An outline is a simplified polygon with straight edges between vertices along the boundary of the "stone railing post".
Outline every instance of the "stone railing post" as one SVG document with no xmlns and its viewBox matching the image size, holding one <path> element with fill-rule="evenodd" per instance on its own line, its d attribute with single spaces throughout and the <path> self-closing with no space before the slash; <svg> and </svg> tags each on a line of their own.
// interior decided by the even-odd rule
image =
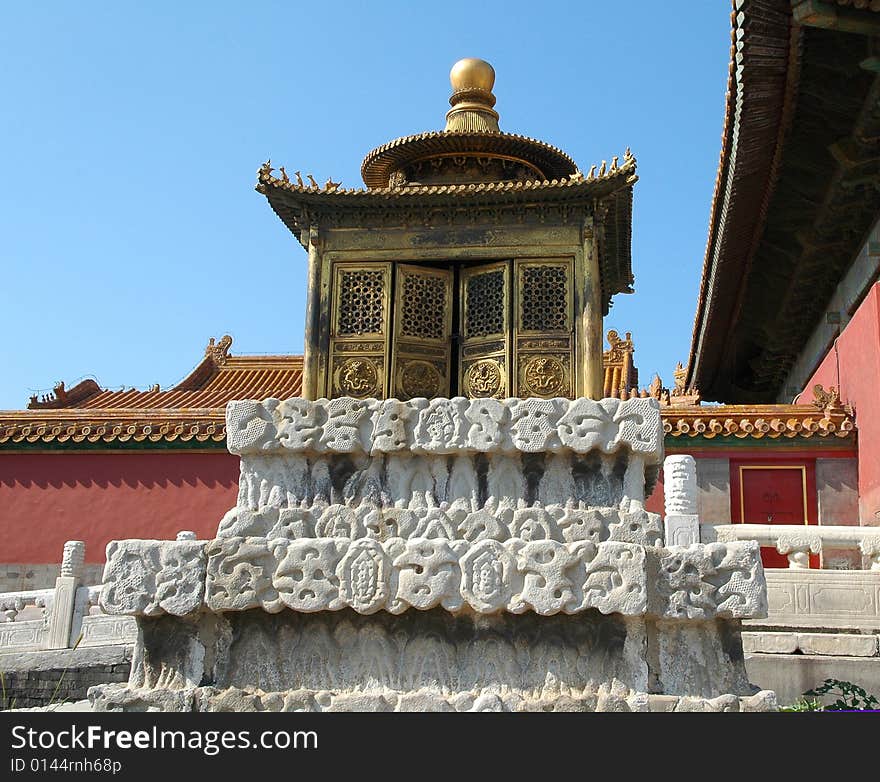
<svg viewBox="0 0 880 782">
<path fill-rule="evenodd" d="M 823 549 L 822 539 L 814 536 L 784 533 L 779 535 L 775 546 L 778 553 L 787 556 L 789 563 L 789 569 L 809 569 L 810 565 L 809 559 L 811 554 L 821 554 Z"/>
<path fill-rule="evenodd" d="M 84 565 L 85 545 L 83 541 L 67 541 L 64 546 L 61 573 L 56 580 L 52 610 L 50 615 L 45 644 L 45 649 L 63 649 L 70 647 L 70 637 L 73 624 L 77 590 L 80 585 Z"/>
<path fill-rule="evenodd" d="M 875 571 L 880 571 L 880 541 L 873 539 L 863 539 L 859 544 L 859 548 L 861 552 L 870 562 L 870 570 Z"/>
<path fill-rule="evenodd" d="M 177 541 L 193 541 L 197 540 L 197 536 L 195 532 L 187 530 L 182 530 L 177 533 L 176 538 Z"/>
<path fill-rule="evenodd" d="M 697 507 L 697 499 L 698 491 L 695 459 L 689 455 L 673 455 L 665 458 L 663 466 L 664 476 L 665 515 L 664 523 L 666 546 L 687 546 L 700 542 L 699 518 Z"/>
</svg>

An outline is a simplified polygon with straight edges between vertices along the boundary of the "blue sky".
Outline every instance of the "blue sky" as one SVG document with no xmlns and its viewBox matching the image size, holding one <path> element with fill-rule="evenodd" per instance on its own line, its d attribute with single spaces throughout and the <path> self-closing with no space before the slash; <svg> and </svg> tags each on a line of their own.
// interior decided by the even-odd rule
<svg viewBox="0 0 880 782">
<path fill-rule="evenodd" d="M 630 147 L 638 159 L 640 180 L 635 189 L 633 256 L 636 294 L 617 297 L 605 327 L 633 332 L 642 383 L 658 372 L 670 383 L 675 362 L 687 359 L 720 144 L 730 41 L 727 0 L 531 2 L 446 2 L 440 3 L 371 2 L 7 3 L 0 10 L 0 86 L 5 104 L 0 125 L 0 409 L 23 408 L 30 393 L 90 375 L 109 388 L 174 385 L 199 361 L 209 336 L 233 335 L 233 353 L 299 353 L 302 349 L 306 254 L 253 188 L 262 161 L 360 187 L 359 164 L 368 150 L 399 136 L 443 127 L 449 93 L 448 70 L 461 56 L 483 57 L 494 65 L 501 129 L 540 138 L 567 151 L 583 170 Z"/>
</svg>

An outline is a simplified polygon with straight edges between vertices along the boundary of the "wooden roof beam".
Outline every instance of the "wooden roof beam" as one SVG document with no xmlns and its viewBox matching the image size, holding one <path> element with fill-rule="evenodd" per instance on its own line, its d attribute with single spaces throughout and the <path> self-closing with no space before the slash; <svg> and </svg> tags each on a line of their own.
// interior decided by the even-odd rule
<svg viewBox="0 0 880 782">
<path fill-rule="evenodd" d="M 871 11 L 837 7 L 821 0 L 792 0 L 792 10 L 794 21 L 803 26 L 816 27 L 824 29 L 870 36 L 875 35 L 880 35 L 880 16 Z"/>
<path fill-rule="evenodd" d="M 853 169 L 880 159 L 880 151 L 873 144 L 869 147 L 864 144 L 859 144 L 854 138 L 845 138 L 828 146 L 828 150 L 842 168 L 847 169 Z"/>
</svg>

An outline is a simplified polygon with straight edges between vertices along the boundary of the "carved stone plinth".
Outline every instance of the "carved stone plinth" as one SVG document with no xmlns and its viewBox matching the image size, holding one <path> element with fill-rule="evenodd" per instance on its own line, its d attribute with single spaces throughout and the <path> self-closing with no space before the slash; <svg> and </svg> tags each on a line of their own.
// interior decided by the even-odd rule
<svg viewBox="0 0 880 782">
<path fill-rule="evenodd" d="M 110 544 L 100 604 L 107 613 L 138 617 L 138 649 L 129 686 L 94 689 L 93 702 L 97 709 L 465 710 L 735 710 L 770 707 L 771 695 L 754 698 L 742 664 L 739 620 L 766 616 L 766 591 L 757 543 L 746 541 L 662 548 L 662 520 L 644 509 L 644 497 L 663 458 L 659 411 L 655 400 L 415 400 L 408 402 L 343 399 L 230 404 L 228 411 L 229 448 L 243 456 L 238 506 L 227 513 L 212 541 L 116 541 Z"/>
<path fill-rule="evenodd" d="M 305 614 L 287 610 L 275 614 L 255 609 L 239 612 L 143 618 L 132 678 L 128 685 L 104 685 L 90 693 L 97 710 L 156 709 L 178 711 L 270 710 L 275 711 L 529 711 L 533 710 L 646 711 L 662 702 L 682 710 L 753 710 L 773 703 L 767 694 L 754 698 L 744 670 L 738 621 L 675 622 L 587 612 L 577 618 L 450 613 L 442 609 L 364 616 L 351 611 Z"/>
</svg>

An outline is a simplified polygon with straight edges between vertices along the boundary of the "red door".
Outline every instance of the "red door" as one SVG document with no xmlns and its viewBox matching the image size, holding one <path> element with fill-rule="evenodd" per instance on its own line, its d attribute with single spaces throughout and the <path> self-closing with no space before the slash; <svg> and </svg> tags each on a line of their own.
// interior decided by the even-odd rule
<svg viewBox="0 0 880 782">
<path fill-rule="evenodd" d="M 810 519 L 808 491 L 807 469 L 805 465 L 739 465 L 740 501 L 740 519 L 741 523 L 764 524 L 797 525 L 815 523 L 815 519 Z M 762 547 L 762 560 L 765 567 L 776 568 L 788 568 L 787 556 L 779 554 L 773 547 Z M 819 568 L 818 557 L 811 554 L 810 567 Z"/>
</svg>

